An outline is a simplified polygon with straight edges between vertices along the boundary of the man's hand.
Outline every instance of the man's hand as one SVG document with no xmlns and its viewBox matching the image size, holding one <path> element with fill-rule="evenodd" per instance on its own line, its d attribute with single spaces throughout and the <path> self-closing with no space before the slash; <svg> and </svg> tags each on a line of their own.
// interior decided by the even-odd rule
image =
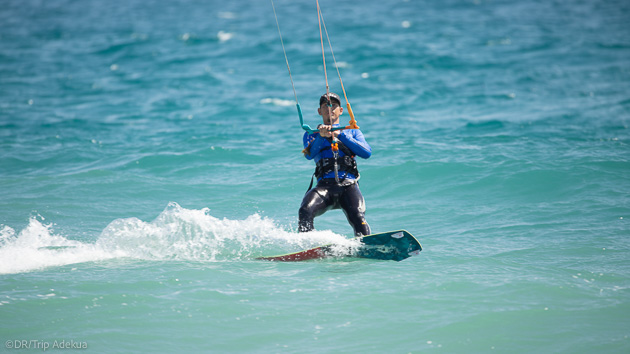
<svg viewBox="0 0 630 354">
<path fill-rule="evenodd" d="M 330 138 L 331 136 L 336 138 L 340 134 L 340 130 L 337 130 L 331 133 L 332 125 L 328 125 L 320 124 L 318 127 L 320 135 L 325 138 Z"/>
</svg>

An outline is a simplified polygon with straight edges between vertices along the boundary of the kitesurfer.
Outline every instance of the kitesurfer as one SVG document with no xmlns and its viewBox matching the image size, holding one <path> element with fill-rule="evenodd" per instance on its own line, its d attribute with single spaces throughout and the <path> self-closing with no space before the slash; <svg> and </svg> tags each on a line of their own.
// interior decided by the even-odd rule
<svg viewBox="0 0 630 354">
<path fill-rule="evenodd" d="M 365 203 L 357 182 L 360 177 L 357 167 L 355 156 L 367 159 L 371 156 L 371 148 L 359 129 L 331 130 L 335 127 L 339 127 L 339 118 L 343 112 L 340 97 L 336 94 L 331 92 L 320 97 L 318 112 L 322 117 L 323 123 L 318 126 L 318 131 L 311 134 L 307 131 L 303 137 L 304 148 L 303 152 L 307 160 L 314 160 L 316 164 L 315 176 L 317 180 L 317 185 L 305 193 L 299 212 L 299 232 L 307 232 L 314 229 L 314 218 L 323 214 L 328 210 L 342 208 L 356 236 L 367 235 L 371 233 L 370 228 L 365 219 Z"/>
</svg>

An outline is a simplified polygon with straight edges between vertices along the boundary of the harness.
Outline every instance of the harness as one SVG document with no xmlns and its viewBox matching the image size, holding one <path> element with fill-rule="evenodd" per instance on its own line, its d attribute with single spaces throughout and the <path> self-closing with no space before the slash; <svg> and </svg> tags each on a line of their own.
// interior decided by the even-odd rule
<svg viewBox="0 0 630 354">
<path fill-rule="evenodd" d="M 319 180 L 329 173 L 334 171 L 336 175 L 340 171 L 346 172 L 356 176 L 357 181 L 360 177 L 354 153 L 349 148 L 339 141 L 338 144 L 339 149 L 344 152 L 344 156 L 340 157 L 324 158 L 321 159 L 317 162 L 315 171 L 311 180 L 308 190 L 312 189 L 313 183 L 313 178 L 315 177 Z M 332 148 L 329 146 L 320 150 L 320 152 Z"/>
<path fill-rule="evenodd" d="M 351 174 L 358 177 L 359 174 L 356 161 L 353 157 L 347 156 L 335 158 L 324 158 L 318 161 L 315 171 L 314 175 L 317 179 L 321 179 L 327 174 L 335 171 L 335 164 L 337 164 L 337 171 L 343 171 Z"/>
</svg>

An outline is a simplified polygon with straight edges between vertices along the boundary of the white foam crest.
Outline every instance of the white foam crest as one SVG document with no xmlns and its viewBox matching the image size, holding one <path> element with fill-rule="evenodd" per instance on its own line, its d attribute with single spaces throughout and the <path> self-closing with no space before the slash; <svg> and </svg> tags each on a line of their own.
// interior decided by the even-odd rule
<svg viewBox="0 0 630 354">
<path fill-rule="evenodd" d="M 114 220 L 102 232 L 94 243 L 71 240 L 53 233 L 52 224 L 44 224 L 41 218 L 31 218 L 27 227 L 16 235 L 15 230 L 7 226 L 0 225 L 0 274 L 26 272 L 53 266 L 62 266 L 71 264 L 121 258 L 127 258 L 147 260 L 213 261 L 240 260 L 292 252 L 332 243 L 341 247 L 340 254 L 348 252 L 343 249 L 354 247 L 356 242 L 330 231 L 317 231 L 306 233 L 291 232 L 278 227 L 272 219 L 262 217 L 256 213 L 243 220 L 220 219 L 210 215 L 210 209 L 191 210 L 184 208 L 175 203 L 170 203 L 156 219 L 148 223 L 137 218 L 127 218 Z"/>
<path fill-rule="evenodd" d="M 118 219 L 106 226 L 95 245 L 111 252 L 123 252 L 129 257 L 141 259 L 160 260 L 173 259 L 177 260 L 214 261 L 249 258 L 261 255 L 263 252 L 293 250 L 343 240 L 344 238 L 329 231 L 324 231 L 301 234 L 286 231 L 276 226 L 273 220 L 254 214 L 243 220 L 219 219 L 209 214 L 209 209 L 193 210 L 183 208 L 176 203 L 170 203 L 164 211 L 152 222 L 145 222 L 136 218 Z"/>
<path fill-rule="evenodd" d="M 229 32 L 222 31 L 222 30 L 217 33 L 217 37 L 220 42 L 224 42 L 229 40 L 233 38 L 234 34 Z"/>
<path fill-rule="evenodd" d="M 290 100 L 286 100 L 275 98 L 264 98 L 260 100 L 261 105 L 262 104 L 271 104 L 275 106 L 279 106 L 286 107 L 291 106 L 295 104 L 295 101 Z"/>
<path fill-rule="evenodd" d="M 56 235 L 51 230 L 53 224 L 44 224 L 42 218 L 31 217 L 26 228 L 16 235 L 14 230 L 6 225 L 0 232 L 0 274 L 17 273 L 30 271 L 41 268 L 108 259 L 117 257 L 117 255 L 102 250 L 92 244 L 85 243 L 68 239 L 62 236 Z"/>
</svg>

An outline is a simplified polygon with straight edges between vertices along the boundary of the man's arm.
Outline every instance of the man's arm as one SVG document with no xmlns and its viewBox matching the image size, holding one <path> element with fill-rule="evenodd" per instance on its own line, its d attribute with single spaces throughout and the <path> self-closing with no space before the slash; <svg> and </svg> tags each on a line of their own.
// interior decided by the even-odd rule
<svg viewBox="0 0 630 354">
<path fill-rule="evenodd" d="M 306 151 L 308 146 L 308 152 L 304 154 L 306 159 L 311 160 L 316 157 L 319 153 L 329 142 L 325 139 L 319 137 L 319 134 L 308 134 L 308 132 L 305 132 L 303 138 L 303 144 Z"/>
<path fill-rule="evenodd" d="M 351 130 L 344 130 L 338 137 L 340 141 L 354 153 L 358 156 L 366 159 L 371 156 L 371 147 L 366 141 L 361 131 L 356 129 Z"/>
</svg>

